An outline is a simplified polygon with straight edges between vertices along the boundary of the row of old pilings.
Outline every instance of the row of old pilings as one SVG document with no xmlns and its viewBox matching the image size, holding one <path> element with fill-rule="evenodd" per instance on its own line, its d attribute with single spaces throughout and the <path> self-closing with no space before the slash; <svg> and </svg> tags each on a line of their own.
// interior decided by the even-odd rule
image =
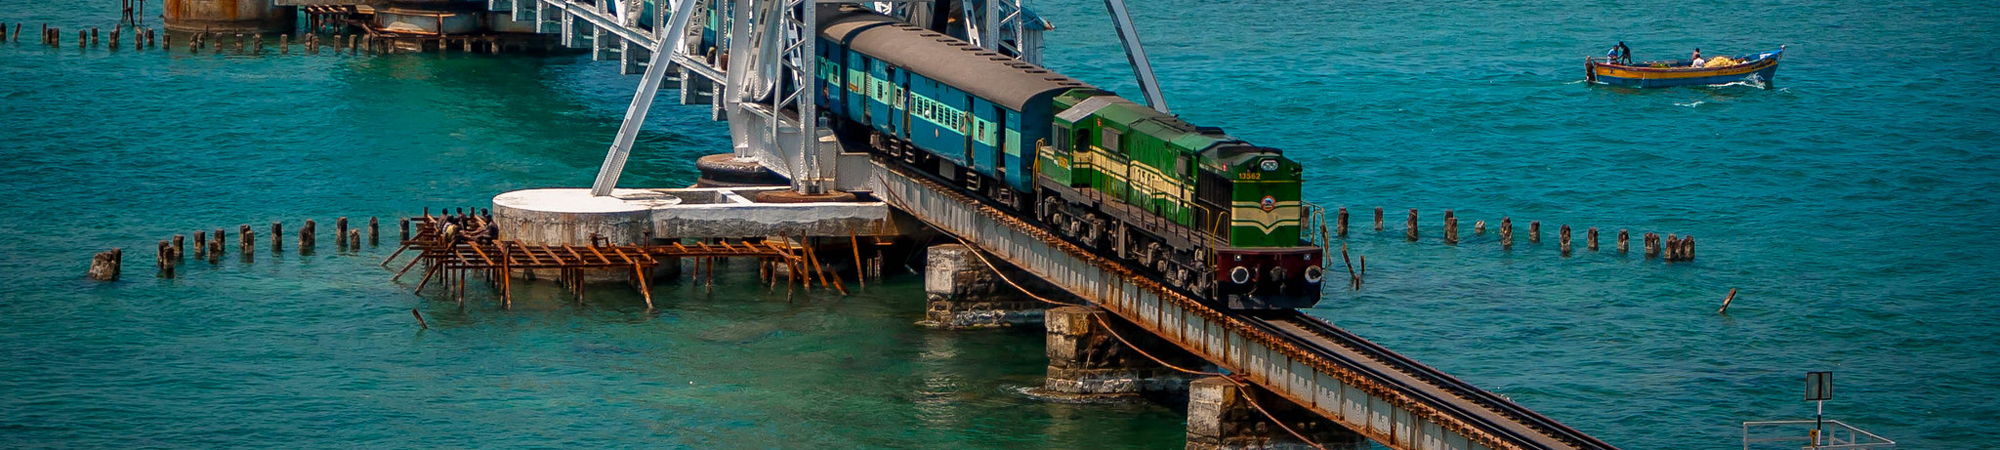
<svg viewBox="0 0 2000 450">
<path fill-rule="evenodd" d="M 290 33 L 278 34 L 274 43 L 263 33 L 195 29 L 174 31 L 181 34 L 187 52 L 191 54 L 209 51 L 213 54 L 258 55 L 269 54 L 266 45 L 276 46 L 278 54 L 290 54 L 294 44 L 300 46 L 303 53 L 313 55 L 323 53 L 358 55 L 362 53 L 385 54 L 433 49 L 441 53 L 454 49 L 469 53 L 501 53 L 512 47 L 517 51 L 552 50 L 554 46 L 538 35 L 394 36 L 359 33 L 322 35 L 315 33 L 302 34 L 295 38 Z M 95 27 L 76 31 L 76 47 L 86 49 L 102 47 L 111 50 L 125 49 L 124 38 L 129 35 L 132 50 L 161 49 L 171 52 L 174 48 L 175 33 L 132 25 L 120 25 L 103 34 Z M 60 47 L 66 39 L 62 29 L 43 23 L 40 44 Z M 15 23 L 11 34 L 0 24 L 0 42 L 18 42 L 23 24 Z"/>
<path fill-rule="evenodd" d="M 169 238 L 158 240 L 156 255 L 156 266 L 159 278 L 176 278 L 177 269 L 188 257 L 187 234 L 177 234 Z M 227 254 L 227 232 L 220 227 L 211 231 L 199 229 L 193 233 L 193 256 L 198 260 L 204 260 L 215 265 Z M 117 248 L 94 256 L 89 276 L 95 280 L 116 281 L 122 253 Z M 358 251 L 362 246 L 361 228 L 347 229 L 347 218 L 341 217 L 336 220 L 336 235 L 335 244 L 339 250 Z M 313 254 L 319 241 L 316 221 L 308 219 L 303 222 L 296 235 L 296 244 L 300 256 Z M 242 263 L 253 262 L 257 240 L 255 232 L 250 225 L 238 225 L 236 243 Z M 283 222 L 272 222 L 269 227 L 269 246 L 271 254 L 283 254 L 286 241 Z M 370 247 L 379 245 L 379 221 L 371 216 L 367 228 L 367 242 Z M 108 277 L 99 274 L 109 273 Z M 106 265 L 109 269 L 100 269 Z"/>
<path fill-rule="evenodd" d="M 1657 233 L 1648 232 L 1643 235 L 1645 257 L 1671 262 L 1692 261 L 1695 257 L 1693 237 L 1670 234 L 1663 240 Z M 1461 241 L 1459 222 L 1454 210 L 1447 209 L 1443 213 L 1441 240 L 1448 245 L 1458 245 Z M 1515 241 L 1515 229 L 1511 218 L 1504 217 L 1499 220 L 1497 241 L 1503 249 L 1512 249 Z M 1404 225 L 1404 238 L 1412 242 L 1420 241 L 1419 210 L 1412 208 L 1408 212 Z M 1573 235 L 1571 225 L 1560 225 L 1557 235 L 1559 252 L 1565 258 L 1574 253 Z M 1349 233 L 1349 211 L 1344 206 L 1337 211 L 1333 226 L 1337 237 L 1346 238 Z M 1599 228 L 1591 227 L 1584 232 L 1584 246 L 1591 251 L 1598 251 L 1600 247 Z M 1526 239 L 1531 243 L 1540 243 L 1542 239 L 1542 224 L 1538 221 L 1529 221 Z M 1622 254 L 1629 251 L 1630 232 L 1626 229 L 1619 229 L 1616 238 L 1616 251 Z M 1374 209 L 1373 228 L 1379 232 L 1385 229 L 1383 208 L 1378 207 Z M 1473 224 L 1473 235 L 1487 235 L 1487 223 L 1482 220 Z"/>
</svg>

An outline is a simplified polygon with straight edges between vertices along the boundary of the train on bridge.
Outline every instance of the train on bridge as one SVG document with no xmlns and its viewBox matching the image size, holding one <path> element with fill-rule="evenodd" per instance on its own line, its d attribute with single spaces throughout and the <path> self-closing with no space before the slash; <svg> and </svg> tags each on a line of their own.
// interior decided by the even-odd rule
<svg viewBox="0 0 2000 450">
<path fill-rule="evenodd" d="M 1305 219 L 1321 212 L 1301 200 L 1301 166 L 1276 149 L 1254 145 L 1211 127 L 1199 127 L 1055 72 L 853 5 L 819 8 L 817 99 L 832 128 L 849 142 L 868 142 L 873 151 L 988 201 L 1078 244 L 1143 269 L 1166 284 L 1224 308 L 1242 310 L 1296 309 L 1318 303 L 1326 253 L 1304 229 Z"/>
</svg>

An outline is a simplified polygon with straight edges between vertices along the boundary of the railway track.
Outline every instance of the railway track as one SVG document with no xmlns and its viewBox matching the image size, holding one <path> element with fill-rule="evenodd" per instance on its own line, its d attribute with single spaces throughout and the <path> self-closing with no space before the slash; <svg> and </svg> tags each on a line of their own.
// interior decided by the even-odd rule
<svg viewBox="0 0 2000 450">
<path fill-rule="evenodd" d="M 1250 312 L 1216 310 L 1218 321 L 1232 321 L 1276 339 L 1394 389 L 1495 436 L 1505 436 L 1503 441 L 1520 445 L 1494 448 L 1511 448 L 1545 450 L 1614 450 L 1618 448 L 1560 423 L 1538 413 L 1297 310 Z M 949 188 L 948 183 L 931 174 L 903 165 L 897 160 L 878 160 L 888 169 L 964 204 L 975 205 L 987 217 L 1024 231 L 1042 231 L 984 199 Z M 1114 268 L 1123 275 L 1150 281 L 1140 283 L 1167 295 L 1187 296 L 1185 292 L 1171 289 L 1126 262 L 1089 250 L 1070 240 L 1046 232 L 1030 233 L 1045 242 L 1106 268 Z"/>
<path fill-rule="evenodd" d="M 1317 352 L 1354 370 L 1371 374 L 1385 383 L 1396 386 L 1434 407 L 1455 412 L 1463 418 L 1492 433 L 1514 437 L 1513 441 L 1536 445 L 1530 448 L 1549 450 L 1617 450 L 1614 446 L 1569 427 L 1506 399 L 1299 311 L 1240 315 L 1244 321 L 1268 331 L 1309 351 Z"/>
</svg>

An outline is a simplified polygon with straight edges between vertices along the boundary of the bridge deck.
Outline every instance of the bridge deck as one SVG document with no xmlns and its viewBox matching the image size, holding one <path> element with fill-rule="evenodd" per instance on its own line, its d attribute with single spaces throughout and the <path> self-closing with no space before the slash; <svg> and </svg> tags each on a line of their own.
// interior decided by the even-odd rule
<svg viewBox="0 0 2000 450">
<path fill-rule="evenodd" d="M 1504 399 L 1299 312 L 1260 317 L 1218 310 L 1136 274 L 1122 264 L 1104 258 L 979 201 L 952 190 L 922 174 L 906 172 L 892 162 L 877 162 L 873 185 L 879 197 L 939 229 L 958 236 L 1169 341 L 1298 404 L 1389 447 L 1406 450 L 1544 449 L 1549 450 L 1608 450 L 1616 448 Z"/>
</svg>

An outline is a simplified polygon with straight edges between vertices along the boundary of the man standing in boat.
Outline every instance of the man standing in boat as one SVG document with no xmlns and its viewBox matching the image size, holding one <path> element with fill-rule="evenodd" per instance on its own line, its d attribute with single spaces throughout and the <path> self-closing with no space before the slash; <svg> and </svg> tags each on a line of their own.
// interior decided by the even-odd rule
<svg viewBox="0 0 2000 450">
<path fill-rule="evenodd" d="M 1631 52 L 1628 46 L 1622 41 L 1620 41 L 1615 48 L 1619 56 L 1616 60 L 1617 63 L 1625 65 L 1631 65 Z"/>
<path fill-rule="evenodd" d="M 1692 54 L 1690 67 L 1703 67 L 1706 61 L 1701 56 L 1700 50 L 1697 47 Z"/>
</svg>

